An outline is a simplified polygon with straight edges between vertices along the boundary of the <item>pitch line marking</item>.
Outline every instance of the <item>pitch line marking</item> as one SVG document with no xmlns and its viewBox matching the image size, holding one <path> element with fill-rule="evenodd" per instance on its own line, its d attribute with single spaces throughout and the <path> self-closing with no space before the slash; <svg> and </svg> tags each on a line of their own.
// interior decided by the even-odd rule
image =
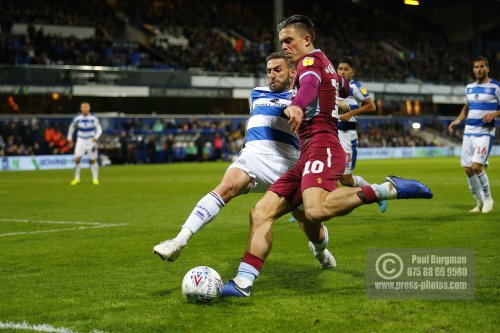
<svg viewBox="0 0 500 333">
<path fill-rule="evenodd" d="M 0 222 L 22 223 L 49 224 L 80 225 L 82 226 L 71 228 L 52 229 L 35 231 L 19 232 L 12 232 L 0 234 L 0 237 L 13 236 L 18 235 L 29 234 L 48 233 L 68 231 L 73 231 L 91 229 L 95 229 L 113 227 L 118 227 L 128 225 L 126 224 L 112 224 L 97 222 L 68 221 L 62 221 L 40 220 L 18 219 L 10 219 L 0 218 Z"/>
<path fill-rule="evenodd" d="M 65 333 L 78 333 L 69 328 L 61 327 L 54 327 L 50 325 L 46 324 L 30 324 L 24 321 L 19 323 L 9 322 L 0 322 L 0 329 L 10 329 L 25 330 L 41 332 Z M 106 333 L 99 330 L 93 329 L 90 333 Z"/>
</svg>

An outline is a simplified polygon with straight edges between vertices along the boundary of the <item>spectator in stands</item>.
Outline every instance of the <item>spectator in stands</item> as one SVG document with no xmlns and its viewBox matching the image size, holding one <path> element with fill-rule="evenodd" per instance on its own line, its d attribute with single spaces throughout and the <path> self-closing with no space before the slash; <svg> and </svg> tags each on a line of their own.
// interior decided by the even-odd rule
<svg viewBox="0 0 500 333">
<path fill-rule="evenodd" d="M 223 141 L 221 136 L 219 132 L 216 132 L 213 141 L 214 155 L 214 159 L 216 160 L 220 160 L 222 157 Z"/>
<path fill-rule="evenodd" d="M 174 148 L 175 140 L 174 135 L 170 133 L 169 135 L 168 133 L 166 140 L 165 139 L 166 157 L 166 161 L 167 163 L 171 163 L 173 158 L 174 152 Z"/>
<path fill-rule="evenodd" d="M 122 130 L 119 135 L 119 141 L 120 153 L 120 158 L 121 163 L 126 164 L 131 164 L 132 160 L 129 147 L 129 141 L 128 136 L 126 131 Z"/>
<path fill-rule="evenodd" d="M 203 138 L 200 133 L 201 132 L 197 132 L 195 135 L 194 140 L 195 141 L 193 141 L 196 148 L 196 160 L 200 162 L 201 162 L 204 160 L 203 151 L 204 150 L 205 142 Z"/>
<path fill-rule="evenodd" d="M 156 145 L 155 138 L 153 134 L 149 134 L 147 137 L 146 141 L 147 159 L 147 163 L 155 163 L 157 158 Z"/>
</svg>

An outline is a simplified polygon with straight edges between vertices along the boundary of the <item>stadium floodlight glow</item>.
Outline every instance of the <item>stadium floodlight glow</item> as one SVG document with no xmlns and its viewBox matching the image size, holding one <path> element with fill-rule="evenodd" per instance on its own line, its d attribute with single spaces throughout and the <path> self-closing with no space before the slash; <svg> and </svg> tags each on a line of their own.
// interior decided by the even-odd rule
<svg viewBox="0 0 500 333">
<path fill-rule="evenodd" d="M 421 3 L 417 0 L 404 0 L 404 4 L 409 5 L 417 6 Z"/>
<path fill-rule="evenodd" d="M 417 122 L 413 122 L 412 124 L 412 128 L 416 130 L 420 129 L 421 128 L 421 124 Z"/>
</svg>

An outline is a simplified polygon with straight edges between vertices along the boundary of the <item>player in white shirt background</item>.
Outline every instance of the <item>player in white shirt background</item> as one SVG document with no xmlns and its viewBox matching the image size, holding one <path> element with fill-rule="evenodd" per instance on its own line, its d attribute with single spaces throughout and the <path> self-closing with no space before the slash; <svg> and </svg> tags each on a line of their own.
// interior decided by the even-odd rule
<svg viewBox="0 0 500 333">
<path fill-rule="evenodd" d="M 465 90 L 466 96 L 466 103 L 463 107 L 459 115 L 449 126 L 449 131 L 452 132 L 456 126 L 465 120 L 465 126 L 461 152 L 461 166 L 464 167 L 470 191 L 476 200 L 476 206 L 469 212 L 476 213 L 488 213 L 492 210 L 494 201 L 492 197 L 489 180 L 484 168 L 493 144 L 493 140 L 495 136 L 495 117 L 500 116 L 500 83 L 489 78 L 489 63 L 486 57 L 479 56 L 473 60 L 473 74 L 476 81 L 467 85 Z"/>
<path fill-rule="evenodd" d="M 90 162 L 90 166 L 92 175 L 92 181 L 93 185 L 99 185 L 98 174 L 98 165 L 97 161 L 98 155 L 97 141 L 102 133 L 102 128 L 97 117 L 91 114 L 90 113 L 90 105 L 87 101 L 80 104 L 80 110 L 81 114 L 74 118 L 68 129 L 67 139 L 69 142 L 70 146 L 73 146 L 73 135 L 76 129 L 77 138 L 74 151 L 75 159 L 75 176 L 70 185 L 74 186 L 80 184 L 80 162 L 83 155 L 88 154 Z"/>
<path fill-rule="evenodd" d="M 346 98 L 342 99 L 349 107 L 349 111 L 339 115 L 338 133 L 341 145 L 346 154 L 346 161 L 344 173 L 340 181 L 343 186 L 356 187 L 364 186 L 369 184 L 363 177 L 352 174 L 356 164 L 357 158 L 358 135 L 356 130 L 357 124 L 356 116 L 364 113 L 376 111 L 375 104 L 365 88 L 358 82 L 353 80 L 355 73 L 355 68 L 351 58 L 346 57 L 340 60 L 337 69 L 338 74 L 344 77 L 350 83 L 350 95 Z M 384 212 L 387 208 L 387 200 L 378 202 L 380 212 Z"/>
<path fill-rule="evenodd" d="M 264 193 L 280 176 L 295 165 L 299 158 L 299 140 L 292 131 L 288 122 L 288 118 L 284 115 L 284 109 L 290 104 L 292 97 L 291 87 L 295 70 L 288 61 L 285 54 L 276 51 L 267 57 L 267 72 L 268 86 L 253 88 L 251 95 L 250 104 L 251 116 L 247 124 L 245 145 L 235 162 L 230 165 L 226 171 L 221 182 L 210 192 L 197 203 L 176 237 L 154 246 L 153 253 L 158 254 L 162 260 L 175 261 L 191 237 L 216 217 L 220 211 L 229 201 L 238 196 L 250 192 Z M 328 242 L 328 233 L 327 228 L 323 226 L 320 235 L 308 233 L 307 226 L 300 225 L 310 240 L 309 247 L 324 269 L 335 268 L 336 262 L 334 257 L 327 248 Z"/>
</svg>

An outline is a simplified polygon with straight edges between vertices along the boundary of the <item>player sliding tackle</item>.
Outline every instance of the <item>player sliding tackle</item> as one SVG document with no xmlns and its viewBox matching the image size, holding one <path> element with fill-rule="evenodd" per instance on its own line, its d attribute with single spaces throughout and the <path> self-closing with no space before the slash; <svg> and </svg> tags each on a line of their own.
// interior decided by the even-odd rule
<svg viewBox="0 0 500 333">
<path fill-rule="evenodd" d="M 279 37 L 283 50 L 290 61 L 297 64 L 297 73 L 294 84 L 298 89 L 297 95 L 285 110 L 292 130 L 299 132 L 300 146 L 300 159 L 296 166 L 280 177 L 278 181 L 271 186 L 264 196 L 250 212 L 250 231 L 246 251 L 239 266 L 237 276 L 224 285 L 221 291 L 221 296 L 247 297 L 251 295 L 254 281 L 260 273 L 263 264 L 270 252 L 272 244 L 272 223 L 281 216 L 293 210 L 296 217 L 303 222 L 306 233 L 311 237 L 322 234 L 322 222 L 334 217 L 347 214 L 360 205 L 395 199 L 432 198 L 432 192 L 422 183 L 393 176 L 388 176 L 382 184 L 375 184 L 358 187 L 338 187 L 338 181 L 344 172 L 345 156 L 337 134 L 338 113 L 337 100 L 338 96 L 347 97 L 349 90 L 349 83 L 337 74 L 334 67 L 321 50 L 313 48 L 315 35 L 313 22 L 307 16 L 295 15 L 280 21 L 278 27 Z M 302 204 L 303 210 L 297 209 Z"/>
<path fill-rule="evenodd" d="M 219 185 L 198 202 L 177 236 L 173 239 L 165 241 L 155 246 L 153 251 L 163 259 L 169 261 L 175 261 L 191 237 L 214 219 L 228 202 L 239 195 L 251 192 L 264 193 L 283 173 L 291 168 L 296 164 L 299 157 L 299 141 L 290 128 L 287 118 L 284 114 L 284 109 L 290 104 L 292 95 L 291 87 L 293 82 L 292 77 L 295 72 L 285 54 L 281 52 L 270 54 L 267 58 L 267 70 L 268 86 L 254 88 L 251 95 L 251 116 L 248 122 L 245 145 L 236 161 L 230 165 Z M 309 246 L 314 255 L 320 263 L 323 269 L 335 268 L 336 262 L 332 253 L 327 249 L 328 239 L 328 232 L 326 227 L 311 232 L 307 226 L 303 228 L 309 240 Z M 347 112 L 349 107 L 344 103 L 344 107 Z"/>
</svg>

